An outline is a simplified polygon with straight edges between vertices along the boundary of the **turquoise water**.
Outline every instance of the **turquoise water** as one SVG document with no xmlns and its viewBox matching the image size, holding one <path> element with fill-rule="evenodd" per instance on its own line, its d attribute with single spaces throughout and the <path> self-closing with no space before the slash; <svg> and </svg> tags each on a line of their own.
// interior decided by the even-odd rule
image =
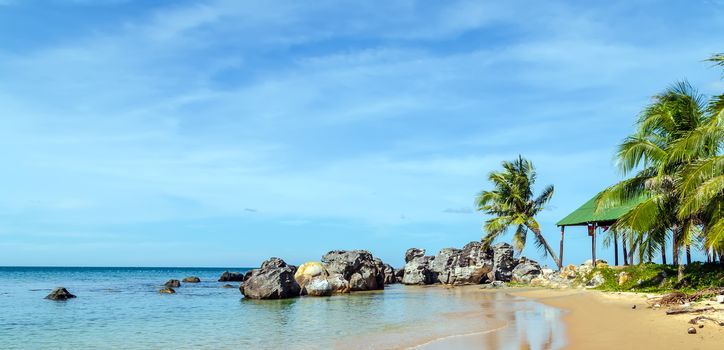
<svg viewBox="0 0 724 350">
<path fill-rule="evenodd" d="M 538 305 L 527 311 L 534 304 L 499 293 L 477 293 L 473 299 L 456 289 L 406 287 L 395 284 L 384 291 L 356 293 L 325 298 L 301 298 L 272 301 L 244 300 L 237 288 L 222 288 L 223 282 L 215 282 L 224 270 L 245 272 L 244 268 L 76 268 L 0 267 L 0 349 L 119 349 L 156 349 L 162 347 L 216 349 L 392 348 L 422 343 L 453 334 L 474 332 L 499 327 L 510 318 L 547 322 L 541 310 L 550 310 Z M 172 278 L 181 279 L 187 276 L 199 276 L 203 282 L 196 284 L 183 284 L 174 295 L 161 295 L 157 291 L 165 281 Z M 55 286 L 64 286 L 78 298 L 59 302 L 43 299 Z M 556 348 L 544 344 L 530 348 Z"/>
</svg>

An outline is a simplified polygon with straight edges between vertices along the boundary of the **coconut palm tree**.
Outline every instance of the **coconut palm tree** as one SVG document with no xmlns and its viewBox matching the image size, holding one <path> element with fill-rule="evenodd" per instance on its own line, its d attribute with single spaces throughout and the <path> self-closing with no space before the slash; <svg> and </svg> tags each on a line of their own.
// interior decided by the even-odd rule
<svg viewBox="0 0 724 350">
<path fill-rule="evenodd" d="M 640 236 L 638 240 L 640 257 L 650 258 L 664 247 L 670 234 L 673 248 L 672 258 L 674 265 L 678 265 L 680 248 L 691 243 L 698 231 L 696 230 L 697 218 L 693 215 L 685 216 L 679 215 L 679 207 L 682 197 L 686 195 L 678 185 L 682 177 L 682 173 L 691 164 L 701 159 L 705 159 L 713 154 L 714 148 L 706 137 L 697 137 L 699 130 L 712 123 L 705 110 L 705 98 L 686 82 L 678 82 L 654 98 L 653 102 L 643 110 L 637 122 L 637 130 L 635 134 L 626 138 L 619 147 L 617 155 L 618 166 L 624 175 L 635 173 L 632 177 L 610 187 L 603 192 L 597 203 L 599 208 L 619 205 L 635 198 L 645 197 L 643 201 L 621 217 L 614 226 L 618 229 L 627 230 Z"/>
<path fill-rule="evenodd" d="M 497 238 L 507 232 L 510 227 L 515 227 L 513 242 L 514 248 L 520 253 L 526 245 L 528 232 L 532 232 L 536 246 L 541 250 L 544 256 L 551 255 L 556 265 L 560 267 L 559 259 L 541 233 L 540 226 L 535 217 L 542 211 L 553 195 L 554 189 L 552 185 L 545 187 L 540 195 L 535 198 L 532 189 L 537 176 L 532 162 L 520 156 L 511 162 L 507 161 L 502 162 L 503 171 L 492 171 L 488 177 L 494 189 L 490 191 L 483 191 L 477 196 L 476 203 L 477 209 L 493 216 L 493 217 L 485 222 L 484 227 L 486 234 L 483 238 L 484 244 L 489 245 Z"/>
</svg>

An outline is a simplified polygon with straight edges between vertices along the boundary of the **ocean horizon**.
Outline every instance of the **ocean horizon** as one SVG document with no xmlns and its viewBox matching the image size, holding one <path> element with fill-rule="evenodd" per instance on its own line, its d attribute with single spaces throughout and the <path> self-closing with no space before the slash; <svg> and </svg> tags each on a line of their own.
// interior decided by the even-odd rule
<svg viewBox="0 0 724 350">
<path fill-rule="evenodd" d="M 517 349 L 521 341 L 532 344 L 532 349 L 554 349 L 563 345 L 562 327 L 557 322 L 559 311 L 527 299 L 510 296 L 502 292 L 470 293 L 469 287 L 451 288 L 392 285 L 381 291 L 360 292 L 323 298 L 306 297 L 282 300 L 252 300 L 244 298 L 239 291 L 237 282 L 216 282 L 223 271 L 245 272 L 249 268 L 129 267 L 57 267 L 0 267 L 0 306 L 0 337 L 3 349 L 46 349 L 99 348 L 152 349 L 166 346 L 183 349 L 198 348 L 312 349 L 325 348 L 363 349 L 368 348 L 433 348 L 439 339 L 491 332 L 491 339 L 502 349 Z M 199 276 L 201 283 L 184 283 L 172 296 L 158 293 L 168 279 L 184 279 L 189 276 Z M 78 298 L 60 302 L 43 299 L 56 286 L 64 286 Z M 235 288 L 223 288 L 228 283 Z M 520 329 L 527 329 L 521 337 Z"/>
</svg>

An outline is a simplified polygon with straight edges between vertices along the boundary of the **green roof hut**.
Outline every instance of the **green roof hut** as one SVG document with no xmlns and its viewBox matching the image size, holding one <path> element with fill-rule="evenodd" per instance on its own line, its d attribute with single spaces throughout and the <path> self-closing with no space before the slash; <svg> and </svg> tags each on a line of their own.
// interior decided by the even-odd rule
<svg viewBox="0 0 724 350">
<path fill-rule="evenodd" d="M 591 238 L 592 250 L 592 260 L 595 266 L 596 256 L 596 232 L 600 227 L 604 232 L 623 215 L 631 209 L 643 201 L 643 197 L 629 201 L 620 206 L 596 210 L 596 202 L 601 194 L 599 193 L 589 200 L 580 207 L 556 223 L 561 229 L 560 251 L 559 249 L 561 268 L 563 264 L 563 255 L 564 231 L 566 226 L 586 226 L 588 229 L 588 233 Z M 617 232 L 614 232 L 615 265 L 618 265 L 618 241 Z M 624 242 L 623 249 L 624 265 L 628 265 L 626 246 Z M 625 243 L 625 232 L 622 239 Z"/>
</svg>

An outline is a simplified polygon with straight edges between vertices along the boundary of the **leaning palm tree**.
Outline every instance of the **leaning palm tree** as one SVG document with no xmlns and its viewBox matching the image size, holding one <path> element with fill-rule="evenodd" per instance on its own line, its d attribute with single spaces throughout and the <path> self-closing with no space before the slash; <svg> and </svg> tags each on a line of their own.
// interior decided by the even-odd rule
<svg viewBox="0 0 724 350">
<path fill-rule="evenodd" d="M 683 216 L 679 215 L 681 199 L 687 195 L 679 184 L 684 170 L 697 161 L 711 156 L 716 151 L 708 138 L 697 136 L 700 129 L 712 123 L 709 114 L 705 112 L 705 99 L 686 82 L 679 82 L 655 97 L 652 103 L 644 109 L 637 123 L 637 130 L 635 134 L 626 138 L 619 148 L 617 155 L 618 165 L 624 175 L 635 173 L 632 177 L 610 187 L 603 192 L 597 203 L 599 208 L 617 206 L 630 200 L 643 197 L 643 201 L 621 217 L 613 227 L 617 229 L 628 230 L 640 236 L 638 240 L 640 257 L 650 258 L 664 247 L 670 233 L 673 249 L 672 258 L 674 265 L 678 265 L 680 248 L 690 245 L 698 231 L 696 229 L 697 219 L 695 215 Z"/>
<path fill-rule="evenodd" d="M 561 263 L 541 233 L 540 226 L 535 217 L 551 199 L 555 188 L 551 185 L 545 187 L 540 195 L 534 198 L 532 187 L 536 180 L 536 173 L 532 162 L 520 156 L 512 162 L 506 161 L 502 162 L 503 170 L 491 172 L 488 177 L 494 188 L 490 191 L 481 191 L 476 200 L 477 209 L 493 216 L 493 217 L 485 222 L 484 227 L 486 234 L 483 238 L 483 243 L 488 246 L 497 238 L 507 232 L 510 227 L 515 226 L 513 241 L 514 248 L 520 253 L 526 245 L 528 231 L 533 232 L 535 245 L 541 250 L 544 256 L 550 255 L 559 268 Z"/>
</svg>

